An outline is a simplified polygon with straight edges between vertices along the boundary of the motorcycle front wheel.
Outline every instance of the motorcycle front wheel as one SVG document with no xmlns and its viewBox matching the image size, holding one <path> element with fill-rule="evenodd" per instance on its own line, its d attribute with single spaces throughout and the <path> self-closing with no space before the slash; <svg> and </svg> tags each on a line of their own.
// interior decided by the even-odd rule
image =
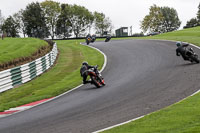
<svg viewBox="0 0 200 133">
<path fill-rule="evenodd" d="M 197 63 L 200 63 L 200 62 L 197 55 L 195 56 L 191 56 L 191 59 Z"/>
<path fill-rule="evenodd" d="M 91 76 L 92 83 L 98 88 L 102 87 L 100 85 L 100 82 L 99 84 L 95 76 Z"/>
</svg>

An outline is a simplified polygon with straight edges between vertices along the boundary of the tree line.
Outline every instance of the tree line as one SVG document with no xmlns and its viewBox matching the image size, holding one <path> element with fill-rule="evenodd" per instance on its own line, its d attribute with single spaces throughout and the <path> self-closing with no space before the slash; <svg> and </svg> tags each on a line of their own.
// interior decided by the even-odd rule
<svg viewBox="0 0 200 133">
<path fill-rule="evenodd" d="M 90 32 L 91 29 L 94 28 L 97 34 L 103 35 L 105 31 L 111 31 L 113 27 L 110 18 L 105 16 L 105 14 L 97 12 L 91 12 L 86 8 L 82 6 L 76 5 L 77 4 L 72 5 L 64 3 L 61 3 L 50 0 L 47 0 L 40 3 L 38 2 L 33 2 L 27 5 L 25 9 L 21 9 L 20 11 L 9 17 L 3 20 L 0 13 L 0 29 L 9 37 L 19 37 L 20 32 L 25 37 L 47 38 L 50 36 L 52 39 L 57 38 L 68 38 L 74 34 L 76 38 L 78 37 L 85 36 L 86 32 Z"/>
<path fill-rule="evenodd" d="M 156 32 L 161 33 L 170 32 L 176 30 L 180 28 L 181 22 L 178 16 L 178 15 L 177 11 L 173 8 L 167 7 L 168 6 L 162 7 L 160 7 L 154 4 L 154 5 L 150 7 L 149 12 L 149 14 L 145 16 L 143 20 L 141 22 L 141 28 L 145 34 L 145 32 L 147 32 L 151 33 Z M 185 26 L 182 28 L 189 28 L 193 27 L 200 26 L 200 5 L 199 3 L 198 8 L 197 16 L 188 21 L 187 22 Z"/>
<path fill-rule="evenodd" d="M 186 26 L 183 27 L 185 28 L 189 28 L 193 27 L 200 26 L 200 3 L 198 6 L 198 11 L 196 17 L 193 18 L 188 21 L 187 20 Z"/>
<path fill-rule="evenodd" d="M 24 36 L 40 38 L 46 38 L 51 37 L 52 39 L 57 38 L 67 38 L 73 35 L 77 38 L 78 37 L 85 36 L 86 33 L 90 32 L 91 29 L 94 28 L 97 34 L 103 35 L 105 31 L 111 32 L 113 28 L 112 22 L 111 22 L 110 18 L 105 16 L 105 14 L 97 12 L 91 12 L 86 8 L 82 6 L 76 5 L 77 4 L 72 5 L 64 3 L 61 3 L 50 0 L 46 0 L 40 3 L 37 2 L 28 4 L 25 9 L 21 9 L 20 11 L 9 17 L 4 20 L 0 13 L 0 30 L 4 32 L 9 37 L 19 37 L 20 32 Z M 145 16 L 141 23 L 140 27 L 144 33 L 151 33 L 156 32 L 161 33 L 170 32 L 176 30 L 180 28 L 181 22 L 175 9 L 166 6 L 160 7 L 154 4 L 149 9 L 149 14 Z M 200 3 L 198 9 L 197 16 L 188 21 L 184 28 L 188 28 L 198 26 L 200 26 Z"/>
<path fill-rule="evenodd" d="M 181 21 L 179 19 L 177 11 L 173 8 L 167 7 L 160 7 L 154 4 L 154 5 L 150 7 L 149 12 L 149 14 L 145 16 L 143 20 L 141 22 L 141 28 L 145 34 L 145 32 L 148 32 L 150 33 L 155 32 L 161 33 L 170 32 L 176 30 L 180 27 L 181 23 Z"/>
</svg>

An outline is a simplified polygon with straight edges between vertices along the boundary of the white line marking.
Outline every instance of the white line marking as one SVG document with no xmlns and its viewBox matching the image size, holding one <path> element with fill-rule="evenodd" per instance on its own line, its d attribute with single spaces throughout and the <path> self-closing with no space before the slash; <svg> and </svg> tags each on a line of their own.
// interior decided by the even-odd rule
<svg viewBox="0 0 200 133">
<path fill-rule="evenodd" d="M 1 118 L 8 116 L 8 114 L 4 114 L 6 115 L 0 115 L 0 119 Z"/>
<path fill-rule="evenodd" d="M 128 123 L 139 119 L 144 117 L 145 116 L 141 116 L 134 119 L 130 120 L 129 120 L 125 122 L 119 124 L 106 128 L 93 132 L 93 133 L 97 133 L 105 131 L 115 127 L 117 127 Z"/>
<path fill-rule="evenodd" d="M 90 47 L 98 51 L 102 54 L 103 54 L 104 58 L 104 63 L 101 70 L 100 69 L 100 73 L 104 70 L 107 64 L 107 56 L 104 54 L 106 53 L 104 53 L 100 50 L 95 47 L 89 45 L 84 45 L 86 46 Z M 83 44 L 79 43 L 82 45 L 83 45 L 85 44 Z"/>
<path fill-rule="evenodd" d="M 5 111 L 11 111 L 18 110 L 22 111 L 20 110 L 25 110 L 32 107 L 33 106 L 25 106 L 21 107 L 11 108 L 8 110 Z"/>
</svg>

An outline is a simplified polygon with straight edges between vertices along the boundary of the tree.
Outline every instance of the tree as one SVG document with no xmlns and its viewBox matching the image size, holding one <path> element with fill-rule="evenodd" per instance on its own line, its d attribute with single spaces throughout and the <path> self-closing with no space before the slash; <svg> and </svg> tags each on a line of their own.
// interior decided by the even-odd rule
<svg viewBox="0 0 200 133">
<path fill-rule="evenodd" d="M 43 11 L 38 2 L 34 3 L 34 2 L 28 5 L 27 6 L 23 13 L 24 22 L 26 30 L 26 33 L 29 37 L 44 38 L 49 36 L 49 32 L 45 21 L 46 19 L 45 20 L 45 15 Z"/>
<path fill-rule="evenodd" d="M 57 37 L 62 38 L 66 38 L 67 36 L 67 38 L 71 36 L 72 28 L 71 23 L 69 19 L 70 15 L 70 5 L 66 4 L 62 4 L 61 7 L 61 12 L 59 16 L 58 15 L 58 19 L 56 25 L 56 33 Z"/>
<path fill-rule="evenodd" d="M 197 19 L 200 26 L 200 2 L 198 6 Z"/>
<path fill-rule="evenodd" d="M 183 27 L 185 28 L 189 28 L 198 26 L 198 22 L 197 18 L 192 18 L 191 20 L 187 21 L 186 26 Z"/>
<path fill-rule="evenodd" d="M 161 7 L 161 12 L 163 16 L 163 21 L 162 32 L 168 32 L 176 30 L 179 28 L 181 23 L 178 16 L 177 11 L 173 8 L 165 7 Z"/>
<path fill-rule="evenodd" d="M 18 23 L 14 20 L 12 16 L 9 16 L 5 21 L 2 27 L 3 32 L 7 34 L 8 37 L 19 37 L 18 32 L 19 34 L 19 23 Z"/>
<path fill-rule="evenodd" d="M 24 10 L 22 8 L 21 10 L 13 15 L 13 19 L 19 24 L 19 32 L 23 34 L 24 38 L 26 36 L 26 32 L 24 20 L 23 14 Z"/>
<path fill-rule="evenodd" d="M 187 20 L 186 26 L 182 27 L 185 28 L 189 28 L 193 27 L 200 26 L 200 4 L 199 2 L 198 9 L 198 10 L 196 18 L 193 18 L 188 21 Z"/>
<path fill-rule="evenodd" d="M 102 36 L 103 35 L 105 31 L 107 31 L 111 32 L 111 31 L 113 27 L 111 21 L 108 17 L 105 16 L 105 14 L 96 12 L 94 12 L 94 19 L 95 17 L 94 21 L 95 25 L 96 33 L 100 34 Z"/>
<path fill-rule="evenodd" d="M 4 22 L 4 19 L 1 13 L 1 9 L 0 11 L 0 31 L 2 29 L 2 26 Z M 1 33 L 2 32 L 0 32 L 0 33 Z"/>
<path fill-rule="evenodd" d="M 77 36 L 78 38 L 80 34 L 86 31 L 87 28 L 89 28 L 91 23 L 93 22 L 94 18 L 91 12 L 87 11 L 89 10 L 85 8 L 86 7 L 75 5 L 70 6 L 71 9 L 70 10 L 70 15 L 69 19 L 72 27 L 72 29 L 77 39 Z"/>
<path fill-rule="evenodd" d="M 150 7 L 150 11 L 148 16 L 147 14 L 141 23 L 141 29 L 145 32 L 149 31 L 152 32 L 161 32 L 162 26 L 162 25 L 164 18 L 161 11 L 161 8 L 155 5 L 154 5 Z"/>
<path fill-rule="evenodd" d="M 141 23 L 141 29 L 145 32 L 149 31 L 150 32 L 167 32 L 171 31 L 176 30 L 179 28 L 181 23 L 178 17 L 178 15 L 175 9 L 167 7 L 159 7 L 155 5 L 154 5 L 150 7 L 150 10 L 149 15 L 146 15 Z"/>
<path fill-rule="evenodd" d="M 49 0 L 47 0 L 43 2 L 42 1 L 41 6 L 45 14 L 45 17 L 47 21 L 46 22 L 50 32 L 51 38 L 54 39 L 57 21 L 58 21 L 58 17 L 60 14 L 61 9 L 60 7 L 60 3 Z"/>
</svg>

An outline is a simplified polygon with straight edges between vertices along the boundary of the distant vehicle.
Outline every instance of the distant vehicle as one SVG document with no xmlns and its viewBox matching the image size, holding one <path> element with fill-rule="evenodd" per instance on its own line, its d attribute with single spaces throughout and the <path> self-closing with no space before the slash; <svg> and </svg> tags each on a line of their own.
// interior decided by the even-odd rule
<svg viewBox="0 0 200 133">
<path fill-rule="evenodd" d="M 96 41 L 96 35 L 92 35 L 91 41 L 92 43 Z"/>
<path fill-rule="evenodd" d="M 160 34 L 159 32 L 152 32 L 147 35 L 148 36 L 152 36 Z"/>
<path fill-rule="evenodd" d="M 92 40 L 92 37 L 89 33 L 86 37 L 86 44 L 89 45 L 89 44 Z"/>
<path fill-rule="evenodd" d="M 105 41 L 106 42 L 110 41 L 111 39 L 111 35 L 107 35 Z"/>
<path fill-rule="evenodd" d="M 91 41 L 91 38 L 89 37 L 87 37 L 86 39 L 86 43 L 88 46 Z"/>
</svg>

